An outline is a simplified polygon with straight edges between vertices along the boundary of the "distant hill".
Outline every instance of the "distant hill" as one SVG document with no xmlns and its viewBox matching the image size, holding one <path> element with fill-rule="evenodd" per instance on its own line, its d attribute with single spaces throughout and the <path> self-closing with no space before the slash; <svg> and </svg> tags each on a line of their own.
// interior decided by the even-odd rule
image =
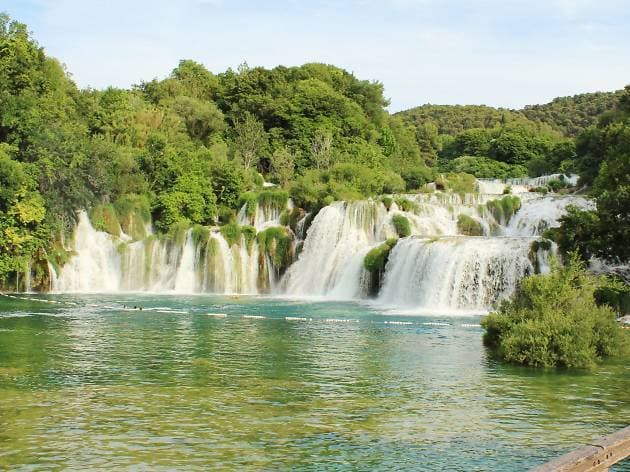
<svg viewBox="0 0 630 472">
<path fill-rule="evenodd" d="M 624 90 L 619 90 L 612 92 L 600 92 L 580 94 L 569 97 L 559 97 L 546 104 L 525 106 L 520 112 L 530 119 L 547 123 L 557 130 L 568 136 L 574 137 L 586 128 L 596 123 L 597 118 L 603 113 L 614 108 Z"/>
<path fill-rule="evenodd" d="M 542 131 L 551 129 L 568 137 L 575 137 L 582 130 L 594 124 L 601 114 L 614 108 L 617 101 L 621 95 L 622 91 L 613 92 L 597 92 L 557 98 L 546 104 L 538 105 L 530 105 L 521 110 L 513 110 L 505 108 L 496 108 L 483 105 L 424 105 L 400 112 L 395 114 L 417 127 L 431 121 L 437 128 L 439 134 L 455 135 L 467 129 L 476 128 L 489 128 L 508 123 Z"/>
</svg>

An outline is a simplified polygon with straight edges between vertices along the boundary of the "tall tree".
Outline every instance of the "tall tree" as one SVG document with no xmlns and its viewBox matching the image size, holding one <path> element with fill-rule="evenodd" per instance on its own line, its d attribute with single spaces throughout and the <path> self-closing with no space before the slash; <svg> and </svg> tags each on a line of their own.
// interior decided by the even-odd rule
<svg viewBox="0 0 630 472">
<path fill-rule="evenodd" d="M 236 119 L 234 123 L 234 143 L 242 159 L 244 167 L 248 169 L 257 164 L 260 158 L 261 152 L 265 149 L 268 144 L 268 136 L 264 129 L 262 122 L 258 120 L 255 116 L 247 111 L 242 119 Z"/>
</svg>

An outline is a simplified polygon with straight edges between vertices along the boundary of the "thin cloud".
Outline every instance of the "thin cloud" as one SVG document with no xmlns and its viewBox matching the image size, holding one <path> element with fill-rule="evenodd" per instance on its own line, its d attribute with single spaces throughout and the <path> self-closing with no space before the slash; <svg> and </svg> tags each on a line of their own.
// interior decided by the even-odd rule
<svg viewBox="0 0 630 472">
<path fill-rule="evenodd" d="M 18 20 L 26 22 L 46 51 L 66 64 L 80 86 L 104 87 L 110 84 L 121 87 L 167 75 L 182 57 L 197 60 L 216 73 L 246 61 L 253 66 L 297 65 L 313 61 L 331 63 L 354 72 L 360 78 L 383 81 L 393 111 L 426 103 L 482 103 L 513 108 L 546 101 L 556 96 L 621 88 L 630 78 L 630 62 L 622 60 L 630 49 L 630 4 L 619 0 L 482 0 L 383 0 L 315 1 L 280 0 L 261 2 L 250 0 L 107 0 L 10 0 L 1 7 Z"/>
</svg>

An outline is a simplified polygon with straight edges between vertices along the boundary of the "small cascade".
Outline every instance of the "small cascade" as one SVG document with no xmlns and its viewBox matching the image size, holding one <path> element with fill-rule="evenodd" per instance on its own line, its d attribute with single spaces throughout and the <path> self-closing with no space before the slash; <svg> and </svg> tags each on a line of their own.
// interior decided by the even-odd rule
<svg viewBox="0 0 630 472">
<path fill-rule="evenodd" d="M 76 254 L 63 267 L 53 287 L 53 291 L 64 292 L 113 292 L 119 290 L 121 277 L 121 260 L 112 236 L 102 232 L 96 231 L 91 224 L 85 211 L 81 211 L 78 215 L 78 223 L 74 233 L 73 249 Z"/>
<path fill-rule="evenodd" d="M 52 264 L 48 261 L 47 264 L 49 276 L 49 282 L 50 284 L 48 288 L 50 291 L 54 291 L 56 286 L 58 285 L 57 274 L 56 270 L 55 269 Z"/>
<path fill-rule="evenodd" d="M 143 240 L 130 242 L 126 237 L 117 238 L 93 228 L 85 212 L 81 212 L 71 248 L 75 253 L 58 274 L 51 268 L 51 290 L 59 292 L 71 292 L 90 293 L 128 291 L 165 292 L 187 294 L 201 292 L 258 294 L 258 248 L 255 240 L 249 247 L 243 237 L 240 244 L 230 246 L 220 232 L 207 230 L 207 238 L 195 242 L 191 229 L 181 237 L 162 239 L 151 234 Z"/>
<path fill-rule="evenodd" d="M 245 203 L 240 209 L 237 216 L 237 223 L 242 226 L 249 225 L 254 226 L 258 232 L 270 227 L 277 226 L 281 226 L 280 221 L 282 212 L 287 209 L 290 210 L 293 208 L 293 202 L 289 199 L 287 202 L 286 206 L 282 207 L 274 202 L 267 202 L 263 203 L 257 202 L 255 204 L 255 211 L 251 212 L 249 207 L 252 203 Z"/>
<path fill-rule="evenodd" d="M 304 246 L 299 258 L 288 270 L 284 280 L 284 286 L 286 293 L 294 295 L 327 295 L 340 290 L 342 285 L 353 283 L 345 280 L 346 277 L 355 277 L 346 269 L 353 256 L 389 236 L 392 230 L 388 220 L 387 211 L 382 203 L 371 201 L 360 201 L 350 203 L 336 202 L 322 209 L 315 218 L 308 231 Z"/>
<path fill-rule="evenodd" d="M 533 178 L 529 177 L 504 179 L 477 179 L 477 189 L 480 194 L 503 194 L 510 188 L 510 193 L 517 194 L 529 192 L 538 187 L 542 187 L 554 180 L 558 180 L 568 186 L 573 187 L 577 185 L 579 177 L 577 175 L 553 174 Z"/>
<path fill-rule="evenodd" d="M 503 234 L 507 236 L 540 236 L 547 228 L 556 227 L 560 225 L 559 220 L 566 211 L 567 206 L 572 205 L 585 209 L 589 208 L 593 208 L 593 203 L 581 197 L 571 196 L 548 196 L 539 198 L 527 200 L 523 202 L 521 208 L 510 221 L 508 225 L 504 230 Z"/>
<path fill-rule="evenodd" d="M 511 294 L 522 277 L 534 273 L 534 267 L 530 258 L 532 238 L 520 238 L 450 237 L 436 239 L 416 238 L 402 239 L 393 249 L 386 267 L 385 280 L 377 301 L 383 305 L 414 309 L 433 309 L 442 311 L 463 310 L 461 309 L 486 311 L 498 300 Z"/>
<path fill-rule="evenodd" d="M 29 293 L 33 292 L 32 291 L 32 270 L 31 263 L 29 262 L 26 267 L 24 274 L 23 284 L 24 288 L 24 292 Z"/>
<path fill-rule="evenodd" d="M 186 294 L 195 292 L 196 284 L 196 278 L 195 263 L 199 262 L 195 256 L 196 249 L 195 249 L 192 238 L 192 231 L 190 230 L 186 233 L 186 238 L 177 270 L 175 278 L 174 291 L 178 293 Z"/>
</svg>

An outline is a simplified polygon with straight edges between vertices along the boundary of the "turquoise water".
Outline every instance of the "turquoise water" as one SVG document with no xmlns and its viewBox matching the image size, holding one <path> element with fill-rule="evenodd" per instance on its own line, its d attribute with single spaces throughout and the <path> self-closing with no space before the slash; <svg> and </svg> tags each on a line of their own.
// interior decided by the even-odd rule
<svg viewBox="0 0 630 472">
<path fill-rule="evenodd" d="M 626 426 L 630 415 L 630 368 L 621 361 L 606 364 L 594 373 L 537 371 L 499 364 L 489 357 L 481 343 L 482 331 L 476 317 L 412 317 L 388 315 L 356 303 L 308 302 L 243 297 L 118 295 L 104 296 L 35 296 L 55 303 L 0 298 L 0 469 L 48 470 L 55 469 L 153 469 L 358 470 L 521 470 L 541 463 L 601 435 Z M 143 310 L 124 310 L 123 305 L 141 305 Z M 207 313 L 227 314 L 222 319 Z"/>
</svg>

